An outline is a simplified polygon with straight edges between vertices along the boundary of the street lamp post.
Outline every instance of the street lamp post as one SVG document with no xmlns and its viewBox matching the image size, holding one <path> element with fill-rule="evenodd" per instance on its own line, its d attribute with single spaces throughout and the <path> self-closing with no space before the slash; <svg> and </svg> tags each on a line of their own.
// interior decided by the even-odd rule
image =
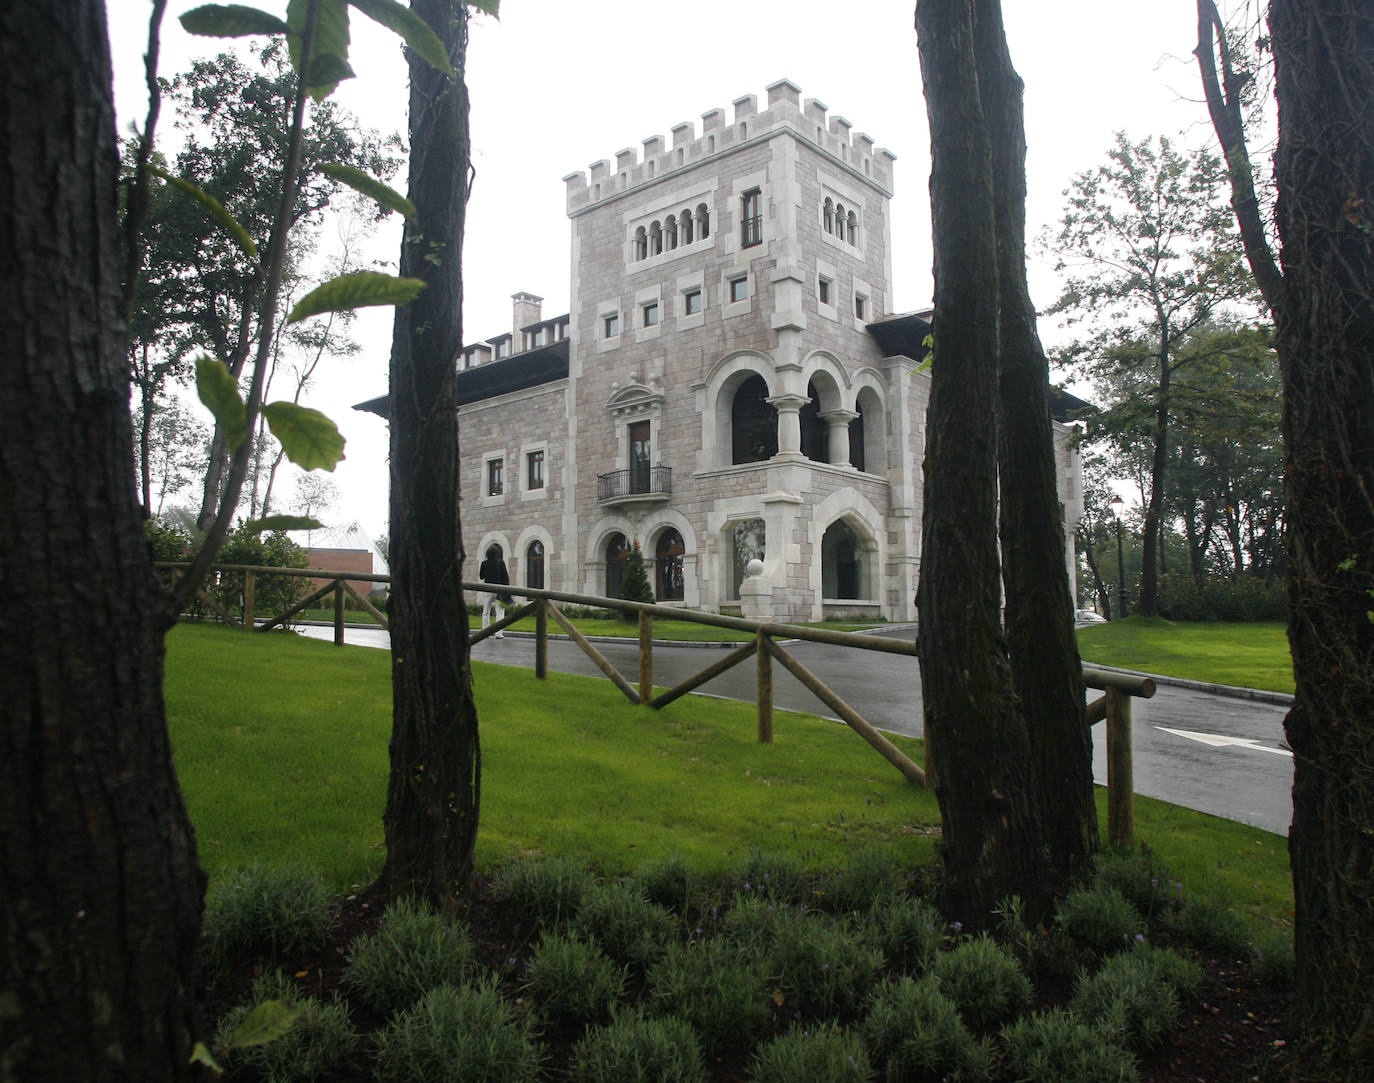
<svg viewBox="0 0 1374 1083">
<path fill-rule="evenodd" d="M 1129 615 L 1128 611 L 1126 587 L 1124 572 L 1124 564 L 1121 516 L 1124 502 L 1119 495 L 1114 495 L 1109 502 L 1115 523 L 1118 554 L 1118 576 L 1120 617 L 1124 618 Z"/>
</svg>

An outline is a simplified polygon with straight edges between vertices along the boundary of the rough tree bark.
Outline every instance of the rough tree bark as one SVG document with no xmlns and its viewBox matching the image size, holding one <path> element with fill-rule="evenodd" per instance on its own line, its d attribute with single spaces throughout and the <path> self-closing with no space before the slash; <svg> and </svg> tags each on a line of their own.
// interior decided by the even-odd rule
<svg viewBox="0 0 1374 1083">
<path fill-rule="evenodd" d="M 1000 623 L 1000 577 L 997 546 L 998 268 L 992 161 L 975 66 L 971 0 L 921 0 L 915 13 L 932 142 L 931 202 L 934 227 L 935 345 L 925 467 L 922 561 L 918 598 L 922 626 L 918 644 L 925 705 L 925 732 L 937 770 L 936 792 L 943 822 L 944 905 L 967 925 L 986 926 L 998 901 L 1016 893 L 1035 917 L 1047 909 L 1049 890 L 1039 808 L 1024 717 L 1015 691 Z"/>
<path fill-rule="evenodd" d="M 1011 667 L 1028 728 L 1046 842 L 1053 871 L 1063 885 L 1085 875 L 1099 846 L 1090 731 L 1085 720 L 1081 662 L 1074 633 L 1074 600 L 1069 586 L 1064 525 L 1057 487 L 1047 361 L 1039 339 L 1025 271 L 1025 153 L 1023 85 L 1008 51 L 999 0 L 976 0 L 974 25 L 977 77 L 992 156 L 1000 304 L 1000 504 L 1005 616 Z"/>
<path fill-rule="evenodd" d="M 1199 0 L 1199 64 L 1216 134 L 1227 156 L 1238 220 L 1254 273 L 1274 314 L 1284 394 L 1285 491 L 1290 643 L 1297 694 L 1284 728 L 1295 759 L 1294 818 L 1288 841 L 1295 889 L 1296 1017 L 1307 1039 L 1297 1047 L 1297 1073 L 1301 1078 L 1356 1081 L 1374 1077 L 1374 1000 L 1369 995 L 1374 966 L 1374 669 L 1374 292 L 1374 7 L 1366 0 L 1274 0 L 1269 10 L 1280 126 L 1275 168 L 1280 257 L 1276 268 L 1262 229 L 1240 118 L 1238 82 L 1226 54 L 1220 19 L 1210 0 Z M 1222 78 L 1217 79 L 1214 47 L 1221 40 Z"/>
<path fill-rule="evenodd" d="M 419 225 L 407 223 L 399 273 L 424 279 L 429 285 L 417 300 L 396 310 L 390 380 L 391 481 L 390 550 L 392 572 L 391 617 L 394 701 L 390 780 L 384 821 L 387 855 L 380 882 L 389 896 L 417 895 L 446 907 L 470 885 L 480 797 L 480 746 L 469 664 L 467 611 L 460 585 L 464 556 L 460 531 L 456 360 L 461 348 L 461 250 L 469 177 L 468 101 L 463 75 L 468 16 L 460 0 L 413 0 L 412 9 L 429 23 L 445 43 L 457 75 L 446 77 L 410 51 L 410 199 L 416 206 Z"/>
<path fill-rule="evenodd" d="M 203 885 L 192 832 L 172 765 L 162 697 L 164 610 L 143 535 L 134 483 L 116 205 L 115 122 L 103 3 L 98 0 L 13 0 L 0 8 L 0 437 L 5 496 L 0 503 L 0 688 L 0 884 L 0 1080 L 179 1080 L 193 1077 L 188 1060 L 198 1021 L 195 963 Z"/>
</svg>

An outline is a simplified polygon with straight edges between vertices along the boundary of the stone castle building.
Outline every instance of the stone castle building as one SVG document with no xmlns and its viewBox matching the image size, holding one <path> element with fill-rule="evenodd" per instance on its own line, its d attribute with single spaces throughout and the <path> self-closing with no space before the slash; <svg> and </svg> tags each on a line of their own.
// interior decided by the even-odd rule
<svg viewBox="0 0 1374 1083">
<path fill-rule="evenodd" d="M 929 313 L 892 315 L 890 219 L 894 155 L 784 79 L 768 87 L 763 108 L 753 94 L 703 115 L 699 134 L 690 122 L 564 178 L 572 233 L 571 312 L 544 320 L 539 296 L 516 293 L 511 331 L 464 348 L 459 375 L 463 529 L 473 576 L 490 546 L 500 546 L 514 584 L 616 596 L 629 547 L 639 543 L 661 603 L 736 613 L 747 562 L 760 557 L 775 619 L 793 621 L 852 616 L 912 620 L 920 557 L 923 447 L 930 376 L 922 369 Z M 1067 554 L 1081 507 L 1079 466 L 1064 424 L 1055 424 Z M 384 415 L 384 398 L 362 406 Z"/>
</svg>

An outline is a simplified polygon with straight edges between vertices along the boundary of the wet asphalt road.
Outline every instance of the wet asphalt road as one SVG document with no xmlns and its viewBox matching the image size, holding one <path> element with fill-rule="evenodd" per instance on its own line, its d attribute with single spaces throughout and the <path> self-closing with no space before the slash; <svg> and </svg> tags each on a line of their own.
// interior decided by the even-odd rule
<svg viewBox="0 0 1374 1083">
<path fill-rule="evenodd" d="M 1286 835 L 1291 818 L 1292 759 L 1281 747 L 1286 707 L 1162 684 L 1152 700 L 1133 699 L 1134 772 L 1136 792 Z M 785 648 L 877 728 L 920 737 L 920 674 L 914 658 L 797 641 Z M 665 687 L 677 684 L 720 658 L 720 650 L 706 647 L 654 647 L 654 684 Z M 477 643 L 472 652 L 475 660 L 533 668 L 534 639 L 510 635 Z M 785 709 L 828 715 L 828 709 L 778 664 L 774 666 L 775 705 Z M 753 701 L 756 666 L 750 659 L 698 689 L 699 693 Z M 594 664 L 571 641 L 550 639 L 549 666 L 556 671 L 601 676 Z M 629 642 L 597 643 L 597 647 L 633 685 L 638 683 L 637 645 Z M 1106 782 L 1105 729 L 1101 723 L 1094 727 L 1094 771 L 1097 782 Z M 385 631 L 348 629 L 348 642 L 385 648 L 390 645 Z M 308 628 L 306 633 L 330 639 L 332 628 Z M 884 634 L 897 636 L 914 634 L 894 629 Z"/>
</svg>

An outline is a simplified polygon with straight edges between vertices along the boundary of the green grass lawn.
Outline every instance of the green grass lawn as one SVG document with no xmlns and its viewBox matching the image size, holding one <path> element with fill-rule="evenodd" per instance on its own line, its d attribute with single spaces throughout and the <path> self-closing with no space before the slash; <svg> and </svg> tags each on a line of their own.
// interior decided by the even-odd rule
<svg viewBox="0 0 1374 1083">
<path fill-rule="evenodd" d="M 476 859 L 484 869 L 512 852 L 575 855 L 607 875 L 629 871 L 647 859 L 680 851 L 704 872 L 723 872 L 753 848 L 794 854 L 816 869 L 840 866 L 857 846 L 887 845 L 914 867 L 932 862 L 939 818 L 934 795 L 909 784 L 849 728 L 810 716 L 776 712 L 774 744 L 757 744 L 753 705 L 689 696 L 660 712 L 630 704 L 607 680 L 556 674 L 541 683 L 527 670 L 478 663 L 473 666 L 483 752 L 482 815 Z M 368 882 L 380 871 L 391 695 L 389 653 L 284 635 L 250 635 L 218 627 L 181 625 L 168 638 L 166 697 L 177 766 L 197 833 L 201 858 L 211 877 L 255 859 L 313 865 L 340 888 Z M 1137 834 L 1185 884 L 1223 891 L 1255 922 L 1283 922 L 1292 911 L 1291 888 L 1284 839 L 1244 826 L 1138 797 Z M 922 742 L 894 736 L 894 742 L 920 763 Z M 1100 819 L 1105 828 L 1105 794 L 1099 791 Z"/>
<path fill-rule="evenodd" d="M 1208 682 L 1290 693 L 1294 690 L 1291 659 L 1283 623 L 1180 623 L 1157 618 L 1131 617 L 1125 620 L 1078 628 L 1079 651 L 1086 664 L 1095 663 Z"/>
</svg>

